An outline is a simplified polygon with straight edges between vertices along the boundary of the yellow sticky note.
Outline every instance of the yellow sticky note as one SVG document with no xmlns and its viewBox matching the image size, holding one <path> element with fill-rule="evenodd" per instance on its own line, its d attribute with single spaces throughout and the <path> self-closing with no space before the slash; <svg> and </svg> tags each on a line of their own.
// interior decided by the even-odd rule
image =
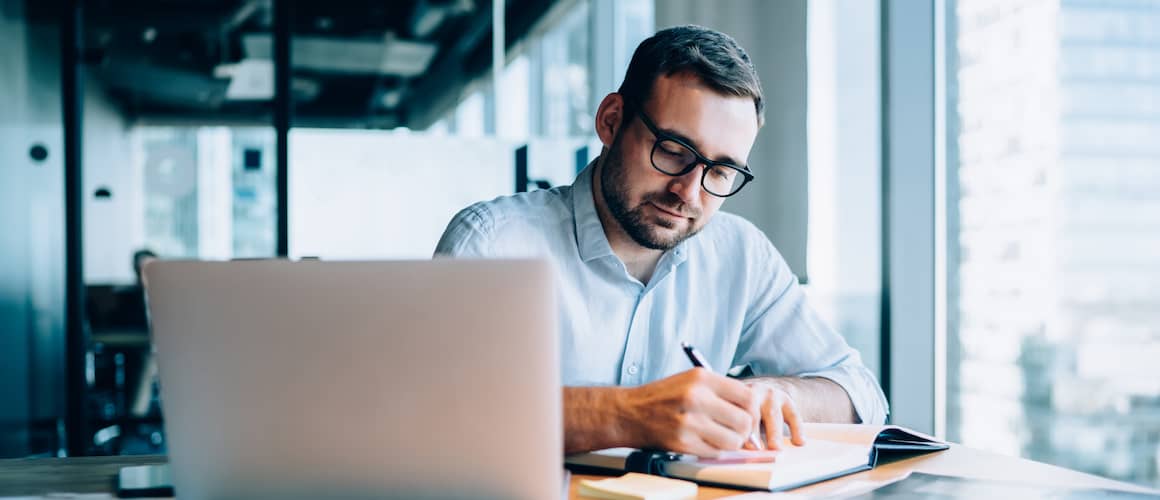
<svg viewBox="0 0 1160 500">
<path fill-rule="evenodd" d="M 691 500 L 697 498 L 697 484 L 692 482 L 639 473 L 628 473 L 621 477 L 601 480 L 582 480 L 580 485 L 579 492 L 582 497 L 615 500 Z"/>
</svg>

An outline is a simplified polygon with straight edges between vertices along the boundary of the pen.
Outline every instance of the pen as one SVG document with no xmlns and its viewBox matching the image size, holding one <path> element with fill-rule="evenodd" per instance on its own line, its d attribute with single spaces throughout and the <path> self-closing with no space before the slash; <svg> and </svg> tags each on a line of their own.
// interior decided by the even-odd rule
<svg viewBox="0 0 1160 500">
<path fill-rule="evenodd" d="M 681 346 L 691 363 L 696 367 L 700 367 L 712 373 L 713 370 L 704 357 L 694 346 L 685 342 L 681 342 Z M 765 449 L 755 433 L 749 434 L 749 441 L 756 449 L 761 450 Z"/>
</svg>

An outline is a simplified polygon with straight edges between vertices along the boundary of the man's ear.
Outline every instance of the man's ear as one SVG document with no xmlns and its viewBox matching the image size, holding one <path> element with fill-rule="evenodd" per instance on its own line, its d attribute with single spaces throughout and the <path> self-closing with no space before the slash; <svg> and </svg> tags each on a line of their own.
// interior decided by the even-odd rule
<svg viewBox="0 0 1160 500">
<path fill-rule="evenodd" d="M 598 136 L 601 141 L 606 148 L 610 148 L 622 124 L 624 113 L 624 98 L 618 93 L 613 92 L 605 96 L 599 106 L 595 118 L 595 129 Z"/>
</svg>

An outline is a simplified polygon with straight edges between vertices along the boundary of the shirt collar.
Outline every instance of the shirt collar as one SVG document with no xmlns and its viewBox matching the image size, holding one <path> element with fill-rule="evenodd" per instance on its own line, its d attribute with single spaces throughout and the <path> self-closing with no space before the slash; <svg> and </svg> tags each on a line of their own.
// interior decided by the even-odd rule
<svg viewBox="0 0 1160 500">
<path fill-rule="evenodd" d="M 594 202 L 593 177 L 598 158 L 590 162 L 577 176 L 572 186 L 573 208 L 577 243 L 581 259 L 585 262 L 604 257 L 615 255 L 610 246 Z M 682 263 L 687 259 L 689 240 L 697 239 L 696 235 L 679 244 L 667 252 L 658 263 L 658 271 L 663 271 L 661 266 L 674 267 Z M 667 273 L 666 269 L 661 274 Z"/>
<path fill-rule="evenodd" d="M 577 176 L 572 188 L 575 230 L 580 256 L 585 262 L 604 257 L 614 255 L 606 236 L 594 202 L 593 183 L 593 177 L 596 163 L 599 157 L 588 164 Z"/>
</svg>

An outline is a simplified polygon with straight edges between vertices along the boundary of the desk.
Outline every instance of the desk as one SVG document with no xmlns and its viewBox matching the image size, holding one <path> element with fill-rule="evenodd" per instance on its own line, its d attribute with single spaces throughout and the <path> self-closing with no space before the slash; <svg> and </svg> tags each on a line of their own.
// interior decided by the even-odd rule
<svg viewBox="0 0 1160 500">
<path fill-rule="evenodd" d="M 903 477 L 911 472 L 916 472 L 1004 481 L 1047 484 L 1059 487 L 1116 489 L 1130 491 L 1160 493 L 1131 484 L 1029 460 L 1006 456 L 953 444 L 949 450 L 914 457 L 880 466 L 870 470 L 797 489 L 791 492 L 812 495 L 838 494 L 855 486 L 874 484 L 881 486 Z M 745 493 L 734 490 L 700 487 L 698 500 L 725 498 Z M 571 487 L 570 498 L 578 498 L 578 479 L 592 476 L 574 476 Z"/>
<path fill-rule="evenodd" d="M 794 491 L 812 494 L 834 493 L 856 484 L 874 483 L 885 484 L 912 471 L 998 480 L 1045 483 L 1061 487 L 1118 489 L 1143 492 L 1151 491 L 1140 487 L 1041 463 L 995 454 L 953 444 L 948 451 L 915 457 L 881 466 L 872 470 L 807 487 Z M 135 457 L 110 457 L 47 459 L 16 459 L 0 460 L 0 496 L 25 495 L 39 495 L 55 492 L 92 493 L 113 492 L 113 477 L 121 466 L 166 463 L 165 456 L 139 456 Z M 744 493 L 734 490 L 701 487 L 699 499 L 718 499 Z M 578 498 L 577 491 L 580 479 L 597 476 L 573 475 L 570 498 Z"/>
</svg>

